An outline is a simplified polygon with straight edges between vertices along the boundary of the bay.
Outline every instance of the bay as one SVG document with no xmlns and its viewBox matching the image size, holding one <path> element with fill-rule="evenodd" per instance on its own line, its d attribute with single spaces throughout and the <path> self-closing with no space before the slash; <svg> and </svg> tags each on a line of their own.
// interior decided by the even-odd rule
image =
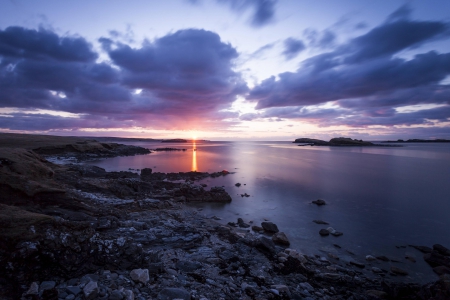
<svg viewBox="0 0 450 300">
<path fill-rule="evenodd" d="M 228 204 L 206 203 L 191 205 L 195 208 L 202 208 L 201 213 L 209 217 L 214 216 L 220 217 L 223 225 L 240 217 L 257 225 L 266 219 L 276 223 L 281 231 L 285 232 L 291 241 L 291 247 L 308 254 L 318 254 L 335 253 L 345 260 L 359 259 L 363 261 L 366 255 L 384 255 L 401 262 L 400 266 L 410 272 L 415 279 L 426 282 L 437 278 L 422 258 L 422 254 L 408 245 L 424 245 L 430 247 L 437 242 L 450 248 L 450 144 L 407 144 L 401 147 L 301 147 L 289 142 L 226 142 L 182 143 L 177 144 L 152 142 L 148 143 L 132 143 L 150 149 L 166 147 L 186 148 L 186 151 L 156 152 L 146 155 L 127 157 L 119 157 L 90 162 L 109 171 L 122 171 L 132 169 L 152 168 L 154 172 L 185 172 L 189 171 L 216 172 L 224 169 L 235 173 L 224 177 L 204 179 L 207 186 L 224 186 L 234 201 Z M 345 234 L 340 237 L 320 237 L 318 231 L 329 226 Z M 313 205 L 311 201 L 321 198 L 328 204 L 320 207 Z M 319 225 L 311 222 L 317 219 L 324 220 L 331 225 Z M 406 255 L 416 256 L 416 264 L 404 259 Z M 245 192 L 251 197 L 240 197 Z M 240 187 L 234 186 L 237 182 L 242 183 Z M 332 244 L 337 244 L 343 248 L 337 248 Z"/>
</svg>

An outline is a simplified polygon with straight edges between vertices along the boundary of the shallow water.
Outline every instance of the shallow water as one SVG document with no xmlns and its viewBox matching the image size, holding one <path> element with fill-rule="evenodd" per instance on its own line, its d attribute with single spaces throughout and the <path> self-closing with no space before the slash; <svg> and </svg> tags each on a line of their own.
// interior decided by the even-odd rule
<svg viewBox="0 0 450 300">
<path fill-rule="evenodd" d="M 431 246 L 437 242 L 450 248 L 450 144 L 407 144 L 403 147 L 301 147 L 289 142 L 215 142 L 191 144 L 134 143 L 151 149 L 164 147 L 187 148 L 186 152 L 155 152 L 148 155 L 129 157 L 118 157 L 90 163 L 104 168 L 108 171 L 149 168 L 156 172 L 202 171 L 213 172 L 225 169 L 236 173 L 223 177 L 203 180 L 209 186 L 224 186 L 234 200 L 228 204 L 197 204 L 192 206 L 203 208 L 202 215 L 222 217 L 222 222 L 235 221 L 239 217 L 258 224 L 265 219 L 272 221 L 290 238 L 291 247 L 309 254 L 332 252 L 347 261 L 353 256 L 344 250 L 354 252 L 357 260 L 364 261 L 364 255 L 384 255 L 402 262 L 393 265 L 408 270 L 414 279 L 426 282 L 437 278 L 422 258 L 422 254 L 411 247 L 397 248 L 411 244 Z M 318 231 L 329 226 L 345 234 L 340 237 L 320 237 Z M 319 208 L 309 203 L 318 198 L 326 200 L 328 204 Z M 404 259 L 406 253 L 416 257 L 417 262 L 413 263 Z M 311 221 L 315 219 L 327 221 L 331 225 L 317 225 Z M 389 263 L 382 263 L 378 266 L 389 269 Z M 241 197 L 240 193 L 249 193 L 251 197 Z M 339 244 L 343 249 L 336 248 L 332 244 Z M 242 183 L 241 187 L 234 186 L 238 182 Z"/>
</svg>

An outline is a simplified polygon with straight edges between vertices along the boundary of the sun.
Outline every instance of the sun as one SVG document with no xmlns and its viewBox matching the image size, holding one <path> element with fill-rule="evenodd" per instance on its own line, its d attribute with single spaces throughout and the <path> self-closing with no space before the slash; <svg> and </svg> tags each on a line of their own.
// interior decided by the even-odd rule
<svg viewBox="0 0 450 300">
<path fill-rule="evenodd" d="M 196 141 L 197 137 L 195 135 L 192 137 L 194 141 L 195 139 Z"/>
</svg>

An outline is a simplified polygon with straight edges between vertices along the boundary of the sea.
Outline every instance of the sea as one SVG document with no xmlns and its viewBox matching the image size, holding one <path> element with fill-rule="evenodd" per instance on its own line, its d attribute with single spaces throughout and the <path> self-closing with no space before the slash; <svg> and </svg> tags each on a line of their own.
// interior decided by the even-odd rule
<svg viewBox="0 0 450 300">
<path fill-rule="evenodd" d="M 233 199 L 230 203 L 202 203 L 190 204 L 190 208 L 207 217 L 216 217 L 220 223 L 236 222 L 238 217 L 257 226 L 264 220 L 272 221 L 287 235 L 291 243 L 290 247 L 307 254 L 327 257 L 330 252 L 340 257 L 341 261 L 355 260 L 365 263 L 366 255 L 389 257 L 390 261 L 371 264 L 387 270 L 391 264 L 408 271 L 410 275 L 400 279 L 425 283 L 438 278 L 422 258 L 423 254 L 409 245 L 431 246 L 438 243 L 450 248 L 450 143 L 409 143 L 396 147 L 354 147 L 300 146 L 291 142 L 206 142 L 184 143 L 136 142 L 131 144 L 153 149 L 167 147 L 182 149 L 187 151 L 167 151 L 128 157 L 119 157 L 87 162 L 110 171 L 126 171 L 133 169 L 153 168 L 153 172 L 186 172 L 190 171 L 211 172 L 226 170 L 231 174 L 215 178 L 208 178 L 200 182 L 211 186 L 223 186 Z M 339 237 L 332 236 L 320 237 L 319 230 L 330 226 L 344 234 Z M 319 207 L 310 202 L 322 198 L 327 204 Z M 329 225 L 317 225 L 313 220 L 325 220 Z M 245 192 L 251 197 L 241 197 Z"/>
</svg>

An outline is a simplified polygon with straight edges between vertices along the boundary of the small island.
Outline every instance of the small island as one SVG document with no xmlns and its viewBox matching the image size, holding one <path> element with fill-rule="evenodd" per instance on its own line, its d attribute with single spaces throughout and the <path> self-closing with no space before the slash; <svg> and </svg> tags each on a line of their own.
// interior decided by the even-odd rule
<svg viewBox="0 0 450 300">
<path fill-rule="evenodd" d="M 399 139 L 396 141 L 389 140 L 387 141 L 383 141 L 383 143 L 450 143 L 450 140 L 446 139 L 436 139 L 432 140 L 420 139 L 409 139 L 407 140 Z"/>
<path fill-rule="evenodd" d="M 333 138 L 329 141 L 328 142 L 323 140 L 306 138 L 300 138 L 296 139 L 293 143 L 295 143 L 302 144 L 298 146 L 381 146 L 385 147 L 388 146 L 390 147 L 395 146 L 399 146 L 397 145 L 390 145 L 376 144 L 371 142 L 360 140 L 342 137 L 338 137 L 340 138 Z"/>
</svg>

